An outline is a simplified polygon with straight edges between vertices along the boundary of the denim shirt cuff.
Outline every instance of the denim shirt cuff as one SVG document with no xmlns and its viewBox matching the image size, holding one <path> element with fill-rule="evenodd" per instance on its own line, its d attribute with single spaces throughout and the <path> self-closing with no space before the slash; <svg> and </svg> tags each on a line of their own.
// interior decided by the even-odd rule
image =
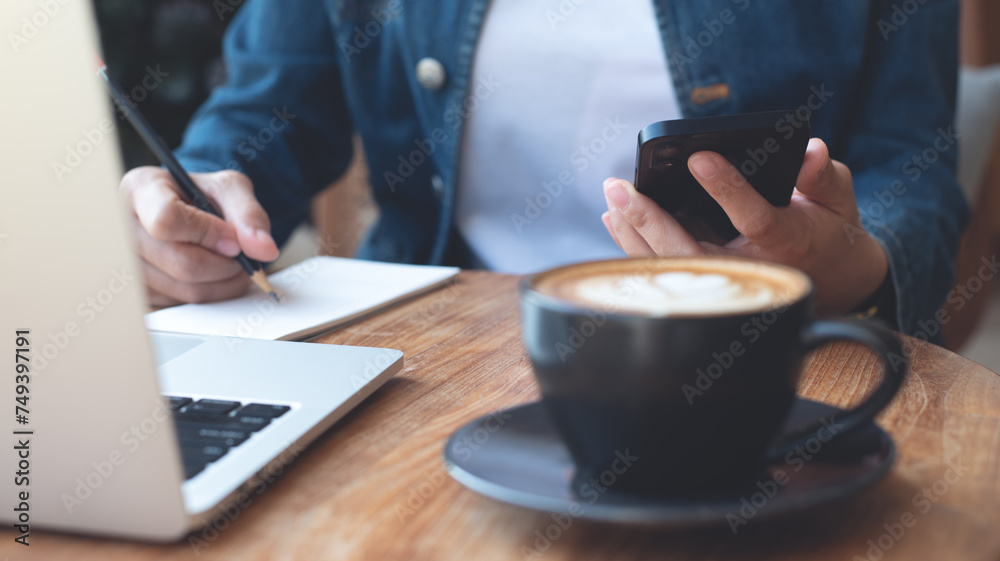
<svg viewBox="0 0 1000 561">
<path fill-rule="evenodd" d="M 189 173 L 210 173 L 220 171 L 226 168 L 217 162 L 215 162 L 205 159 L 185 156 L 183 153 L 175 153 L 175 156 L 181 164 L 184 169 Z"/>
<path fill-rule="evenodd" d="M 915 311 L 913 299 L 913 285 L 912 270 L 908 262 L 902 242 L 895 232 L 884 223 L 872 220 L 866 224 L 868 232 L 881 246 L 887 257 L 891 279 L 896 301 L 896 315 L 894 328 L 904 333 L 909 331 L 915 320 Z"/>
</svg>

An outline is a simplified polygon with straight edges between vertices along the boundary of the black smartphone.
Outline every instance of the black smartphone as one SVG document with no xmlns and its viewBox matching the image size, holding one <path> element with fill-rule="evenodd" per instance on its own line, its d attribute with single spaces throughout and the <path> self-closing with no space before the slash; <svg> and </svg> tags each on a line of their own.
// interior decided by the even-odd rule
<svg viewBox="0 0 1000 561">
<path fill-rule="evenodd" d="M 635 185 L 637 190 L 651 198 L 671 214 L 698 240 L 724 244 L 740 235 L 722 208 L 701 186 L 689 171 L 687 161 L 690 155 L 700 151 L 715 151 L 730 162 L 765 199 L 775 206 L 788 206 L 811 133 L 808 118 L 803 121 L 795 111 L 771 111 L 758 113 L 663 121 L 651 124 L 640 131 L 636 158 Z"/>
</svg>

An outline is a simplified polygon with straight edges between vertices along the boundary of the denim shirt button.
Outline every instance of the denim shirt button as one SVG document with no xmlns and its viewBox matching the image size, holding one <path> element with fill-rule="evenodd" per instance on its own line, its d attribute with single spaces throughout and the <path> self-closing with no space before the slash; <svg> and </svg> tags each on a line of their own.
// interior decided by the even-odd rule
<svg viewBox="0 0 1000 561">
<path fill-rule="evenodd" d="M 729 99 L 731 92 L 729 85 L 725 82 L 703 87 L 698 87 L 691 90 L 691 99 L 698 105 L 704 105 L 711 102 L 719 100 L 725 100 Z"/>
<path fill-rule="evenodd" d="M 436 174 L 431 177 L 431 183 L 436 197 L 439 199 L 441 198 L 444 188 L 444 182 L 441 176 Z"/>
<path fill-rule="evenodd" d="M 421 86 L 430 91 L 438 91 L 442 89 L 445 84 L 447 77 L 444 66 L 437 59 L 426 57 L 418 61 L 415 69 L 417 81 Z"/>
</svg>

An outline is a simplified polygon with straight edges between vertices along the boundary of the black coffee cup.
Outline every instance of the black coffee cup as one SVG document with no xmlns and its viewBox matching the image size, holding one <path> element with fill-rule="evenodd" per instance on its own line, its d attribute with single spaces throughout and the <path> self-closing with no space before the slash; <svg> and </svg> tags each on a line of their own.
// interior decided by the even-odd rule
<svg viewBox="0 0 1000 561">
<path fill-rule="evenodd" d="M 846 320 L 816 320 L 813 315 L 814 285 L 804 273 L 788 267 L 745 259 L 718 257 L 606 260 L 567 266 L 525 277 L 519 286 L 524 338 L 545 405 L 577 465 L 575 480 L 580 486 L 611 470 L 615 491 L 645 495 L 676 496 L 738 486 L 760 475 L 764 466 L 820 435 L 835 440 L 867 425 L 895 397 L 908 368 L 896 335 L 870 323 Z M 861 405 L 833 419 L 824 419 L 793 434 L 780 435 L 795 400 L 805 353 L 825 343 L 842 339 L 859 341 L 878 352 L 885 367 L 882 382 Z"/>
</svg>

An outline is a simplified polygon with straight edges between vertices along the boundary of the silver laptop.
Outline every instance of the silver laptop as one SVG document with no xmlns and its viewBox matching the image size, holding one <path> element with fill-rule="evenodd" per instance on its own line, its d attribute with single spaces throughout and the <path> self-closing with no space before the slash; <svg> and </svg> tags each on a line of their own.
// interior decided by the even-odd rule
<svg viewBox="0 0 1000 561">
<path fill-rule="evenodd" d="M 114 128 L 118 124 L 95 72 L 96 32 L 90 2 L 38 3 L 34 0 L 6 0 L 0 4 L 0 19 L 14 35 L 0 51 L 0 103 L 4 132 L 0 137 L 0 365 L 0 430 L 8 433 L 0 452 L 0 519 L 26 541 L 40 528 L 153 540 L 177 540 L 220 514 L 252 486 L 268 481 L 309 443 L 402 368 L 402 353 L 396 350 L 248 340 L 238 344 L 219 338 L 147 333 L 142 320 L 147 307 L 139 260 L 134 254 L 130 218 L 116 190 L 122 174 Z"/>
</svg>

